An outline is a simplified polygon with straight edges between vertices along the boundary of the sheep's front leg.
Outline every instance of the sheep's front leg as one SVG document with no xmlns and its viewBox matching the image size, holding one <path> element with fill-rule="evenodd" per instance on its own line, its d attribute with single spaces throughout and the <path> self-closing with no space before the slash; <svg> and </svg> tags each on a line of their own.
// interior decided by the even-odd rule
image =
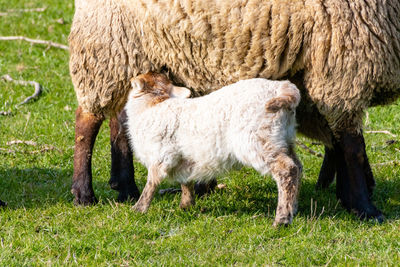
<svg viewBox="0 0 400 267">
<path fill-rule="evenodd" d="M 297 160 L 297 158 L 293 158 L 285 154 L 281 154 L 276 157 L 274 162 L 270 166 L 270 170 L 274 179 L 276 180 L 278 189 L 278 203 L 277 207 L 275 220 L 273 226 L 283 225 L 287 225 L 291 223 L 294 215 L 297 211 L 297 198 L 299 190 L 300 183 L 301 169 Z"/>
<path fill-rule="evenodd" d="M 135 183 L 134 176 L 133 155 L 127 136 L 127 130 L 125 126 L 126 118 L 126 112 L 122 111 L 118 116 L 115 116 L 110 119 L 110 129 L 111 151 L 111 176 L 109 182 L 112 189 L 119 191 L 119 194 L 117 200 L 121 202 L 128 200 L 138 200 L 140 193 Z"/>
<path fill-rule="evenodd" d="M 193 183 L 192 183 L 185 184 L 181 184 L 182 195 L 181 196 L 180 208 L 185 209 L 189 208 L 190 207 L 195 204 L 194 191 L 194 187 Z"/>
<path fill-rule="evenodd" d="M 92 185 L 92 176 L 91 161 L 93 148 L 97 134 L 104 119 L 103 117 L 95 114 L 84 112 L 81 107 L 78 107 L 76 111 L 75 138 L 74 165 L 73 182 L 71 191 L 75 197 L 74 203 L 77 204 L 87 205 L 95 203 L 97 200 L 95 197 Z"/>
<path fill-rule="evenodd" d="M 342 132 L 338 141 L 338 146 L 336 146 L 336 166 L 337 174 L 336 193 L 345 208 L 350 211 L 354 211 L 360 218 L 374 218 L 381 222 L 384 218 L 381 212 L 371 203 L 369 190 L 373 190 L 374 182 L 371 170 L 366 153 L 364 139 L 362 133 L 353 134 L 346 132 Z"/>
<path fill-rule="evenodd" d="M 147 181 L 142 193 L 139 198 L 139 199 L 133 208 L 135 210 L 142 213 L 145 213 L 148 209 L 154 196 L 156 190 L 159 184 L 161 183 L 162 179 L 166 177 L 166 172 L 163 170 L 165 170 L 162 166 L 158 165 L 154 165 L 149 168 L 148 173 Z"/>
</svg>

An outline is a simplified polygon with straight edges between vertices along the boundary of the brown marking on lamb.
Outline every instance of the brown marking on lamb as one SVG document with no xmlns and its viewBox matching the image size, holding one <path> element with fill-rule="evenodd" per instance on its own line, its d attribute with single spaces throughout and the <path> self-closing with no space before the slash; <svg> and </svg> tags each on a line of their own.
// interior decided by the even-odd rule
<svg viewBox="0 0 400 267">
<path fill-rule="evenodd" d="M 133 209 L 139 212 L 143 213 L 147 212 L 156 191 L 157 187 L 160 183 L 162 179 L 163 178 L 167 175 L 165 169 L 164 171 L 163 166 L 158 164 L 159 165 L 154 165 L 149 168 L 148 171 L 148 175 L 146 184 L 139 198 L 139 199 L 134 206 Z"/>
<path fill-rule="evenodd" d="M 297 212 L 297 198 L 299 190 L 301 171 L 301 167 L 298 166 L 299 164 L 297 157 L 294 159 L 285 152 L 276 156 L 276 160 L 271 164 L 270 168 L 273 178 L 277 181 L 278 189 L 278 205 L 275 219 L 274 226 L 281 225 L 286 225 L 290 224 L 294 214 Z"/>
<path fill-rule="evenodd" d="M 280 89 L 280 96 L 272 99 L 266 103 L 265 107 L 267 112 L 273 113 L 277 112 L 282 109 L 295 109 L 298 105 L 300 101 L 300 95 L 298 92 L 297 87 L 295 91 L 292 87 L 293 85 L 290 83 L 285 83 Z"/>
<path fill-rule="evenodd" d="M 131 79 L 131 82 L 135 81 L 141 83 L 142 88 L 141 90 L 143 94 L 147 94 L 151 96 L 151 100 L 149 103 L 150 106 L 153 106 L 166 100 L 170 98 L 170 93 L 173 86 L 169 79 L 165 75 L 151 72 L 147 72 L 149 73 L 139 75 L 138 77 Z"/>
</svg>

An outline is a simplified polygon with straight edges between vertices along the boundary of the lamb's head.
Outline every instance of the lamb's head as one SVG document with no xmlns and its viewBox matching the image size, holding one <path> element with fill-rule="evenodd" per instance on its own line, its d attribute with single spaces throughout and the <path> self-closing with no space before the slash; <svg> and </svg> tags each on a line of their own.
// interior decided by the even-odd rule
<svg viewBox="0 0 400 267">
<path fill-rule="evenodd" d="M 164 75 L 157 73 L 150 72 L 140 75 L 131 79 L 132 91 L 131 93 L 132 97 L 137 98 L 146 97 L 151 105 L 155 105 L 166 100 L 167 99 L 176 97 L 177 98 L 186 98 L 190 97 L 191 91 L 184 87 L 180 87 L 174 86 L 170 80 Z"/>
</svg>

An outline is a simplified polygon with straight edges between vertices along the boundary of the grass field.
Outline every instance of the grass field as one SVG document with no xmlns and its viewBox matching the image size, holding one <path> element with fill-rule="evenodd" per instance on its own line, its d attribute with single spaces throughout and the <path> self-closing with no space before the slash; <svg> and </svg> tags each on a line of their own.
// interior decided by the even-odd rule
<svg viewBox="0 0 400 267">
<path fill-rule="evenodd" d="M 382 210 L 387 218 L 385 223 L 363 222 L 345 211 L 336 200 L 334 184 L 326 191 L 315 191 L 314 187 L 322 160 L 299 147 L 298 153 L 304 165 L 304 171 L 298 213 L 290 227 L 277 229 L 272 227 L 277 199 L 276 185 L 270 177 L 261 177 L 251 169 L 231 172 L 219 177 L 219 182 L 227 184 L 226 188 L 197 200 L 195 207 L 185 212 L 178 208 L 180 195 L 156 195 L 148 214 L 141 215 L 131 211 L 132 204 L 113 202 L 117 195 L 108 185 L 110 166 L 109 128 L 106 122 L 102 127 L 95 146 L 93 162 L 94 190 L 100 201 L 98 205 L 87 207 L 77 207 L 72 204 L 73 198 L 70 189 L 73 169 L 74 113 L 77 103 L 69 75 L 67 51 L 21 41 L 0 41 L 0 75 L 8 74 L 16 79 L 37 81 L 43 85 L 44 91 L 39 100 L 17 107 L 14 106 L 33 93 L 33 88 L 0 81 L 0 111 L 11 111 L 12 115 L 0 117 L 0 199 L 8 202 L 8 207 L 0 211 L 0 266 L 45 265 L 286 265 L 398 265 L 400 261 L 400 136 L 400 102 L 390 106 L 370 109 L 366 130 L 386 130 L 397 136 L 379 133 L 366 133 L 367 150 L 377 183 L 373 199 L 378 208 Z M 11 12 L 0 16 L 0 36 L 20 35 L 66 44 L 73 13 L 73 1 L 27 0 L 0 0 L 0 13 L 14 9 L 47 7 L 44 12 Z M 146 170 L 135 161 L 136 180 L 141 190 L 145 184 Z M 324 147 L 300 136 L 300 141 L 310 146 L 313 150 L 322 152 Z M 37 146 L 7 143 L 14 140 L 35 141 Z M 57 149 L 34 153 L 50 146 Z M 165 189 L 172 185 L 162 184 Z"/>
</svg>

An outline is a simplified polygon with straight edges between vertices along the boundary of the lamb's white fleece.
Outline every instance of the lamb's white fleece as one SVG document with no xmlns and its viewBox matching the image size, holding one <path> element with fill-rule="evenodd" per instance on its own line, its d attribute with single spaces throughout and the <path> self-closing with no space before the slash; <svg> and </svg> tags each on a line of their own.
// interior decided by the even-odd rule
<svg viewBox="0 0 400 267">
<path fill-rule="evenodd" d="M 293 149 L 295 134 L 295 109 L 301 99 L 297 87 L 288 81 L 272 81 L 264 79 L 251 79 L 237 82 L 203 97 L 187 99 L 177 98 L 170 98 L 160 103 L 153 105 L 149 105 L 149 96 L 132 89 L 126 107 L 130 140 L 135 156 L 149 169 L 148 184 L 157 186 L 161 180 L 167 177 L 182 184 L 189 184 L 194 181 L 210 179 L 222 171 L 228 170 L 238 163 L 251 166 L 263 175 L 270 172 L 278 183 L 279 195 L 283 202 L 277 206 L 291 207 L 284 215 L 286 223 L 290 222 L 295 210 L 298 187 L 298 182 L 301 166 L 296 157 Z M 138 208 L 141 211 L 146 211 L 150 203 L 143 208 Z M 143 194 L 135 207 L 140 207 Z M 285 203 L 283 199 L 289 200 L 293 203 Z M 276 223 L 282 223 L 282 218 Z"/>
<path fill-rule="evenodd" d="M 282 109 L 276 113 L 266 113 L 266 102 L 281 95 L 281 87 L 290 86 L 293 94 L 299 95 L 297 88 L 288 81 L 271 81 L 264 79 L 251 79 L 237 82 L 203 97 L 185 99 L 177 98 L 170 98 L 163 102 L 145 109 L 145 100 L 130 95 L 126 107 L 130 139 L 136 157 L 148 168 L 153 164 L 162 163 L 167 166 L 169 177 L 181 183 L 208 179 L 214 177 L 216 173 L 229 169 L 237 163 L 252 166 L 263 175 L 269 173 L 268 163 L 272 161 L 277 152 L 289 150 L 295 137 L 295 108 L 299 102 L 293 103 L 293 109 L 289 110 Z M 181 167 L 183 161 L 188 168 Z"/>
</svg>

